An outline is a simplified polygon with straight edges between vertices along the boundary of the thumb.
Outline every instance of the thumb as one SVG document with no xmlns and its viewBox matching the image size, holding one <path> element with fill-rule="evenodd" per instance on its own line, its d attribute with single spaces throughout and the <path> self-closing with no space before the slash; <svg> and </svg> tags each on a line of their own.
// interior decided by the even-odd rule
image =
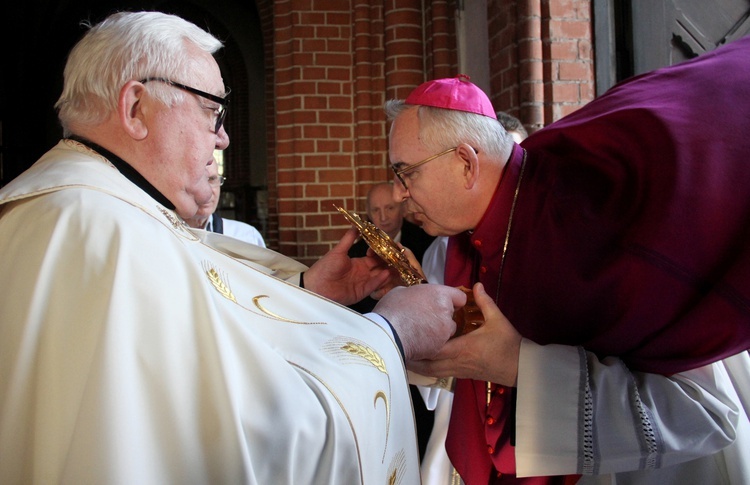
<svg viewBox="0 0 750 485">
<path fill-rule="evenodd" d="M 475 301 L 483 316 L 485 321 L 497 317 L 500 313 L 499 309 L 492 298 L 486 293 L 483 283 L 476 283 L 473 288 L 474 297 Z"/>
</svg>

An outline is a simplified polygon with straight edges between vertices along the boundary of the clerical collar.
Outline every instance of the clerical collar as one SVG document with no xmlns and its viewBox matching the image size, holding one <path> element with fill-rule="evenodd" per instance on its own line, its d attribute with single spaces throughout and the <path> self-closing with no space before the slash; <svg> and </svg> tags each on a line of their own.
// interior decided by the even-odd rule
<svg viewBox="0 0 750 485">
<path fill-rule="evenodd" d="M 175 205 L 160 192 L 149 182 L 140 173 L 124 160 L 106 149 L 88 140 L 76 135 L 72 135 L 67 138 L 80 143 L 95 151 L 110 161 L 125 177 L 144 191 L 162 205 L 168 209 L 175 210 Z"/>
</svg>

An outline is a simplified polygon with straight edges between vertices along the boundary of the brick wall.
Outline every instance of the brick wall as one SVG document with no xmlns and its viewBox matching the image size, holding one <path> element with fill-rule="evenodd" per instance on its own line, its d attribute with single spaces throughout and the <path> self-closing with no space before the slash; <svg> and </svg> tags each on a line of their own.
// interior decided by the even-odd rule
<svg viewBox="0 0 750 485">
<path fill-rule="evenodd" d="M 591 9 L 590 0 L 489 0 L 488 7 L 492 100 L 495 107 L 519 117 L 530 133 L 566 115 L 594 98 L 594 78 L 591 27 Z"/>
<path fill-rule="evenodd" d="M 545 96 L 544 123 L 548 124 L 574 111 L 594 97 L 595 91 L 593 76 L 593 69 L 591 7 L 589 0 L 543 0 L 541 4 L 543 17 L 542 30 L 544 67 L 543 71 Z"/>
<path fill-rule="evenodd" d="M 266 83 L 269 168 L 269 221 L 267 242 L 269 246 L 310 265 L 339 240 L 348 225 L 333 207 L 333 203 L 362 213 L 367 190 L 372 184 L 391 179 L 387 163 L 387 128 L 382 109 L 385 99 L 405 97 L 414 87 L 428 79 L 457 75 L 457 58 L 455 23 L 456 0 L 386 0 L 378 3 L 367 0 L 258 0 L 267 61 Z M 582 105 L 593 97 L 593 65 L 591 49 L 590 0 L 488 0 L 491 98 L 495 107 L 516 114 L 532 132 Z"/>
</svg>

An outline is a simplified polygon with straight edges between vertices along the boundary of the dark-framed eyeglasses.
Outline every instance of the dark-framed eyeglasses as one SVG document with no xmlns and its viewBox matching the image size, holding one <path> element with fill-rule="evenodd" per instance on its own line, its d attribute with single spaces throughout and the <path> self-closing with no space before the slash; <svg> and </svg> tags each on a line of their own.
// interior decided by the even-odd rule
<svg viewBox="0 0 750 485">
<path fill-rule="evenodd" d="M 210 176 L 209 175 L 208 180 L 211 185 L 216 185 L 221 186 L 225 183 L 226 177 L 218 175 L 214 175 L 216 176 Z"/>
<path fill-rule="evenodd" d="M 407 166 L 400 168 L 395 165 L 391 165 L 391 169 L 393 170 L 395 176 L 399 181 L 403 185 L 404 189 L 408 189 L 406 182 L 402 175 L 409 172 L 426 163 L 451 152 L 456 150 L 458 148 L 457 146 L 445 150 L 435 155 L 429 157 L 423 160 Z"/>
<path fill-rule="evenodd" d="M 219 108 L 217 108 L 216 122 L 214 131 L 217 135 L 224 122 L 226 115 L 229 102 L 229 98 L 223 98 L 197 89 L 162 77 L 147 77 L 139 82 L 144 83 L 151 81 L 155 81 L 162 82 L 215 102 L 219 104 Z"/>
</svg>

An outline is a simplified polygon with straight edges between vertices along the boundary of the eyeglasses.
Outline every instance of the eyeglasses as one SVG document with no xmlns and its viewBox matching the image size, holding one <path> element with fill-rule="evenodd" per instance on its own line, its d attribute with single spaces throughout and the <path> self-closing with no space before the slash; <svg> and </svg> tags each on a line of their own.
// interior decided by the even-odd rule
<svg viewBox="0 0 750 485">
<path fill-rule="evenodd" d="M 437 158 L 456 150 L 459 147 L 453 147 L 446 150 L 435 155 L 429 157 L 419 162 L 404 167 L 399 169 L 396 165 L 391 165 L 391 169 L 393 170 L 395 176 L 400 182 L 403 185 L 404 189 L 408 189 L 406 182 L 402 175 L 409 172 L 422 165 Z"/>
<path fill-rule="evenodd" d="M 217 103 L 220 105 L 216 110 L 216 122 L 214 131 L 218 134 L 219 131 L 222 126 L 226 116 L 229 99 L 220 97 L 197 89 L 180 83 L 175 82 L 165 78 L 157 77 L 148 77 L 139 82 L 144 83 L 151 81 L 156 81 L 165 83 L 175 87 L 197 95 Z"/>
<path fill-rule="evenodd" d="M 215 185 L 222 186 L 224 183 L 226 179 L 224 176 L 216 175 L 214 176 L 210 176 L 209 175 L 208 180 L 211 185 Z"/>
</svg>

